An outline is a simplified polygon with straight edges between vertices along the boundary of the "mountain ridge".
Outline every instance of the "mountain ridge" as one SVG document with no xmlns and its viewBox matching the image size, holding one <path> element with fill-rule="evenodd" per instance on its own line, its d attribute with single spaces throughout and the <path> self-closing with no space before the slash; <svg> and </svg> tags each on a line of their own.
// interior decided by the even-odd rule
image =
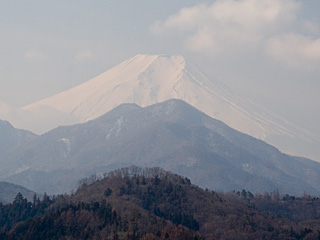
<svg viewBox="0 0 320 240">
<path fill-rule="evenodd" d="M 28 184 L 26 187 L 40 191 L 59 193 L 73 189 L 80 177 L 85 177 L 94 173 L 98 174 L 118 168 L 132 165 L 153 167 L 158 166 L 188 177 L 194 182 L 200 186 L 223 191 L 245 188 L 253 192 L 278 190 L 292 194 L 320 193 L 318 183 L 320 179 L 320 164 L 304 158 L 294 157 L 281 153 L 278 149 L 262 141 L 232 129 L 222 122 L 212 118 L 181 100 L 174 99 L 142 108 L 134 104 L 127 104 L 121 105 L 99 118 L 80 124 L 60 127 L 40 136 L 33 141 L 8 155 L 6 161 L 10 165 L 2 164 L 2 174 L 7 174 L 4 180 L 20 184 Z M 46 181 L 39 181 L 38 176 L 46 176 Z M 23 169 L 19 172 L 15 173 L 18 166 Z"/>
<path fill-rule="evenodd" d="M 271 193 L 255 194 L 245 190 L 224 193 L 202 189 L 191 183 L 190 179 L 157 167 L 153 168 L 140 168 L 136 166 L 132 166 L 107 173 L 100 177 L 94 176 L 82 180 L 79 188 L 71 195 L 65 194 L 51 197 L 44 193 L 42 201 L 35 195 L 32 202 L 27 200 L 19 193 L 12 204 L 0 205 L 0 236 L 2 240 L 22 239 L 26 240 L 43 239 L 69 239 L 122 240 L 126 239 L 137 240 L 196 240 L 231 239 L 235 240 L 250 239 L 318 239 L 320 235 L 320 198 L 307 195 L 300 197 L 280 194 L 277 190 Z"/>
<path fill-rule="evenodd" d="M 213 78 L 208 77 L 186 61 L 181 55 L 169 56 L 140 54 L 126 60 L 94 78 L 75 87 L 23 107 L 19 109 L 6 107 L 0 110 L 0 118 L 8 120 L 16 127 L 30 130 L 38 134 L 42 134 L 58 126 L 76 124 L 97 118 L 122 103 L 135 103 L 142 107 L 174 98 L 183 100 L 214 118 L 219 119 L 235 129 L 275 145 L 283 151 L 295 155 L 304 156 L 318 160 L 320 153 L 317 146 L 320 142 L 320 138 L 312 133 L 261 107 L 234 94 L 221 82 Z"/>
<path fill-rule="evenodd" d="M 203 88 L 206 95 L 209 93 L 217 98 L 209 104 L 215 106 L 218 101 L 223 105 L 236 111 L 238 115 L 248 115 L 247 111 L 242 109 L 229 99 L 218 92 L 214 87 L 220 87 L 218 91 L 225 90 L 216 84 L 213 88 L 211 82 L 201 73 L 193 68 L 191 73 L 186 67 L 186 63 L 183 57 L 178 55 L 169 57 L 164 55 L 144 55 L 140 54 L 125 61 L 107 71 L 92 79 L 75 87 L 50 97 L 28 105 L 21 108 L 24 110 L 33 111 L 39 108 L 48 106 L 49 107 L 65 113 L 74 114 L 82 122 L 88 121 L 100 116 L 107 112 L 121 103 L 135 103 L 143 107 L 174 98 L 183 100 L 203 111 L 203 107 L 195 104 L 196 99 L 201 98 L 201 94 L 193 93 L 194 89 L 190 92 L 190 88 Z M 205 112 L 212 117 L 219 119 L 223 121 L 234 128 L 253 136 L 263 138 L 268 133 L 259 133 L 245 129 L 234 127 L 234 123 L 238 120 L 236 116 L 231 116 L 221 119 L 221 107 L 210 112 L 207 107 Z M 182 84 L 192 84 L 189 88 L 181 90 Z M 118 88 L 127 88 L 132 95 L 128 95 L 124 89 L 119 92 Z M 279 128 L 278 131 L 289 133 L 287 130 Z M 109 95 L 117 95 L 116 99 L 113 98 Z M 250 118 L 246 120 L 253 124 Z M 256 119 L 259 121 L 264 121 L 264 119 Z M 237 119 L 233 122 L 232 118 Z M 166 95 L 164 92 L 170 92 Z M 204 104 L 203 98 L 201 103 Z M 110 99 L 112 103 L 110 106 Z M 163 87 L 162 84 L 167 86 Z"/>
<path fill-rule="evenodd" d="M 1 156 L 3 156 L 9 151 L 14 148 L 16 148 L 24 144 L 24 142 L 27 142 L 32 139 L 36 137 L 36 135 L 31 132 L 26 130 L 16 129 L 11 125 L 8 121 L 0 120 L 0 133 L 1 131 L 0 138 L 0 162 L 1 160 Z"/>
<path fill-rule="evenodd" d="M 182 56 L 178 55 L 173 56 L 140 54 L 126 60 L 94 78 L 75 87 L 31 104 L 20 109 L 44 120 L 31 130 L 43 133 L 60 125 L 68 125 L 83 122 L 97 118 L 122 103 L 135 103 L 143 107 L 174 98 L 183 100 L 214 118 L 221 120 L 230 126 L 242 132 L 276 145 L 283 151 L 296 155 L 311 157 L 318 156 L 316 153 L 310 154 L 310 145 L 315 153 L 320 139 L 312 133 L 261 107 L 234 94 L 222 83 L 215 79 L 208 77 L 186 61 Z"/>
<path fill-rule="evenodd" d="M 0 181 L 0 203 L 4 204 L 12 202 L 17 194 L 20 193 L 24 196 L 30 201 L 31 201 L 34 194 L 34 192 L 21 186 L 6 182 Z"/>
</svg>

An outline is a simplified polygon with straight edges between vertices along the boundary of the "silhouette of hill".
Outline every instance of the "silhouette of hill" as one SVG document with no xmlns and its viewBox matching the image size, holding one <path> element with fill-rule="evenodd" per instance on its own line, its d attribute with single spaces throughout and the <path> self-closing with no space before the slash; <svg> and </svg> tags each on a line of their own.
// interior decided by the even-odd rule
<svg viewBox="0 0 320 240">
<path fill-rule="evenodd" d="M 82 180 L 82 185 L 73 195 L 59 195 L 52 199 L 45 195 L 41 201 L 36 198 L 31 202 L 27 202 L 21 195 L 17 195 L 13 204 L 0 205 L 2 214 L 0 218 L 0 236 L 1 240 L 22 239 L 26 240 L 47 239 L 111 239 L 160 240 L 169 239 L 173 240 L 230 239 L 318 239 L 320 235 L 320 199 L 309 196 L 298 198 L 287 195 L 282 196 L 277 193 L 254 195 L 250 192 L 244 190 L 240 192 L 221 193 L 205 190 L 191 184 L 189 179 L 163 170 L 159 168 L 140 168 L 134 166 L 113 171 L 100 179 L 95 176 Z M 313 210 L 312 214 L 308 211 L 311 205 Z"/>
</svg>

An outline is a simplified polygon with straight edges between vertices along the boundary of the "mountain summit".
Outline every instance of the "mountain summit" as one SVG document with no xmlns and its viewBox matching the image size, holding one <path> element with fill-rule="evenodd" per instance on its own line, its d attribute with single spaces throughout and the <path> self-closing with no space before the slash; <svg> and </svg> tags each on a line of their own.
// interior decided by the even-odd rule
<svg viewBox="0 0 320 240">
<path fill-rule="evenodd" d="M 14 183 L 39 192 L 46 192 L 52 194 L 67 192 L 74 189 L 78 180 L 95 173 L 99 175 L 114 169 L 132 165 L 150 167 L 160 167 L 188 177 L 196 184 L 210 189 L 227 191 L 244 189 L 254 192 L 269 192 L 277 189 L 284 193 L 299 195 L 305 193 L 320 194 L 320 163 L 303 158 L 290 156 L 282 153 L 274 147 L 261 141 L 232 129 L 222 122 L 212 118 L 183 101 L 173 99 L 142 108 L 135 104 L 122 104 L 97 119 L 85 123 L 61 127 L 55 129 L 11 150 L 1 158 L 0 180 Z"/>
<path fill-rule="evenodd" d="M 290 123 L 284 119 L 253 104 L 228 91 L 223 84 L 213 79 L 208 78 L 194 67 L 188 64 L 182 56 L 146 55 L 141 54 L 131 58 L 114 67 L 102 74 L 78 86 L 50 97 L 23 107 L 25 111 L 43 121 L 38 121 L 37 126 L 27 127 L 38 133 L 42 133 L 60 125 L 79 123 L 94 119 L 104 114 L 122 103 L 134 103 L 143 107 L 174 98 L 183 100 L 207 114 L 224 122 L 233 128 L 276 145 L 285 151 L 300 155 L 305 154 L 295 151 L 300 144 L 311 138 L 312 134 Z M 293 140 L 298 141 L 293 144 L 288 142 Z"/>
<path fill-rule="evenodd" d="M 250 135 L 263 139 L 270 133 L 283 134 L 294 134 L 287 128 L 287 124 L 278 124 L 271 120 L 257 114 L 256 110 L 242 99 L 238 99 L 227 91 L 217 82 L 210 80 L 194 68 L 186 64 L 185 59 L 181 56 L 147 55 L 138 55 L 125 61 L 104 73 L 78 86 L 48 98 L 26 106 L 23 109 L 42 115 L 46 112 L 54 114 L 58 113 L 71 116 L 77 122 L 85 122 L 97 118 L 122 103 L 134 103 L 143 107 L 174 98 L 183 100 L 209 115 L 222 121 L 234 128 Z"/>
</svg>

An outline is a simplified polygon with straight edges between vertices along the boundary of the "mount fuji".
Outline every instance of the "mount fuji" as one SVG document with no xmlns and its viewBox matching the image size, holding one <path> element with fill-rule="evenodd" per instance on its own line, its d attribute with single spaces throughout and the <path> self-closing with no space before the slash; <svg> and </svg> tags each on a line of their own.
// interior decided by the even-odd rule
<svg viewBox="0 0 320 240">
<path fill-rule="evenodd" d="M 192 66 L 188 64 L 182 56 L 146 55 L 140 54 L 123 62 L 100 75 L 80 85 L 55 95 L 23 107 L 18 111 L 22 111 L 25 117 L 24 122 L 8 119 L 15 127 L 27 129 L 37 133 L 43 133 L 60 125 L 67 125 L 84 122 L 94 119 L 104 114 L 122 103 L 134 103 L 142 107 L 147 106 L 170 99 L 180 99 L 190 104 L 210 116 L 220 120 L 233 128 L 257 138 L 262 139 L 278 147 L 283 151 L 293 154 L 302 155 L 309 157 L 314 157 L 307 154 L 311 151 L 304 151 L 305 146 L 315 142 L 317 137 L 308 131 L 297 126 L 269 111 L 232 93 L 219 81 L 209 78 Z"/>
</svg>

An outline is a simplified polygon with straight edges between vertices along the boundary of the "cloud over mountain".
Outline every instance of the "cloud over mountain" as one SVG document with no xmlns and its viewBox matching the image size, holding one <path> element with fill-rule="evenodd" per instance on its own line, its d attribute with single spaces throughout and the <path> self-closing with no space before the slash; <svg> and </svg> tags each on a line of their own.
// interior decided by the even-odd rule
<svg viewBox="0 0 320 240">
<path fill-rule="evenodd" d="M 301 4 L 297 1 L 293 0 L 243 0 L 239 1 L 231 0 L 221 0 L 215 1 L 211 4 L 201 4 L 182 9 L 177 13 L 170 16 L 165 21 L 158 21 L 152 24 L 151 31 L 158 36 L 164 35 L 179 36 L 183 42 L 186 49 L 203 54 L 213 54 L 219 56 L 227 54 L 242 54 L 244 56 L 252 51 L 277 59 L 286 64 L 292 65 L 292 59 L 302 59 L 301 62 L 294 62 L 294 66 L 304 67 L 308 64 L 312 64 L 319 63 L 320 57 L 319 53 L 320 49 L 319 41 L 320 36 L 316 34 L 317 25 L 300 17 Z"/>
</svg>

